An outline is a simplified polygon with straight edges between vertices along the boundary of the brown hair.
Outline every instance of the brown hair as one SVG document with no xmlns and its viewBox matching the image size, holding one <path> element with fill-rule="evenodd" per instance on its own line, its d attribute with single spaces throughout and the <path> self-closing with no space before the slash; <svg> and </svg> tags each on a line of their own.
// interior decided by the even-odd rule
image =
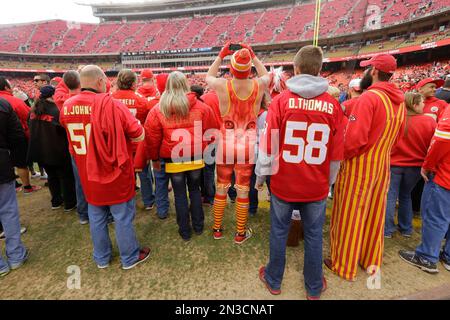
<svg viewBox="0 0 450 320">
<path fill-rule="evenodd" d="M 117 85 L 118 89 L 123 90 L 130 90 L 137 81 L 137 75 L 132 70 L 128 69 L 122 69 L 119 73 L 117 80 Z"/>
<path fill-rule="evenodd" d="M 317 76 L 320 72 L 322 68 L 323 60 L 323 53 L 321 48 L 315 46 L 309 45 L 301 48 L 296 55 L 294 59 L 294 67 L 299 68 L 302 74 L 308 74 L 313 76 Z"/>
<path fill-rule="evenodd" d="M 414 114 L 416 113 L 414 109 L 413 110 L 413 106 L 418 104 L 424 99 L 422 95 L 419 93 L 412 92 L 408 92 L 406 93 L 405 94 L 405 104 L 408 111 L 412 111 Z"/>
</svg>

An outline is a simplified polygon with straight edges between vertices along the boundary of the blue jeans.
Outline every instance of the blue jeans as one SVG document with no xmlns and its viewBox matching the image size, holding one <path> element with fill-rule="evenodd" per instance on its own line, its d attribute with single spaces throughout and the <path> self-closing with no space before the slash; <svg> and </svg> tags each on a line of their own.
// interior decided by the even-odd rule
<svg viewBox="0 0 450 320">
<path fill-rule="evenodd" d="M 422 242 L 416 249 L 416 254 L 432 263 L 437 263 L 439 260 L 439 256 L 442 241 L 446 238 L 446 242 L 444 246 L 444 254 L 446 259 L 450 261 L 450 240 L 448 236 L 450 233 L 450 190 L 443 188 L 431 180 L 425 184 L 421 202 L 422 222 Z"/>
<path fill-rule="evenodd" d="M 1 272 L 10 270 L 10 266 L 20 265 L 26 257 L 26 249 L 21 240 L 19 213 L 15 188 L 15 182 L 12 181 L 8 183 L 0 184 L 0 223 L 1 223 L 5 233 L 6 260 L 4 260 L 0 250 L 0 270 Z"/>
<path fill-rule="evenodd" d="M 78 171 L 77 166 L 75 161 L 72 156 L 72 165 L 75 181 L 76 194 L 77 202 L 77 211 L 79 215 L 80 220 L 89 220 L 88 213 L 88 207 L 82 187 L 81 182 Z"/>
<path fill-rule="evenodd" d="M 253 216 L 255 215 L 258 209 L 259 200 L 258 198 L 258 194 L 259 194 L 257 189 L 255 189 L 256 180 L 257 176 L 256 178 L 255 168 L 254 167 L 253 172 L 251 178 L 249 196 L 249 214 Z M 266 183 L 269 191 L 270 193 L 270 176 L 266 176 Z"/>
<path fill-rule="evenodd" d="M 265 278 L 271 288 L 276 290 L 280 289 L 285 269 L 286 255 L 286 245 L 291 223 L 292 211 L 296 209 L 300 211 L 304 227 L 304 270 L 305 288 L 310 296 L 320 296 L 323 285 L 322 279 L 323 277 L 322 262 L 323 226 L 325 221 L 326 203 L 326 199 L 320 201 L 307 203 L 291 203 L 283 201 L 272 194 L 270 211 L 271 219 L 270 244 L 270 259 L 265 271 Z"/>
<path fill-rule="evenodd" d="M 108 215 L 110 211 L 115 222 L 116 239 L 120 254 L 122 266 L 127 267 L 133 264 L 138 260 L 140 248 L 136 235 L 133 223 L 136 211 L 134 198 L 129 201 L 118 205 L 106 206 L 96 206 L 89 204 L 88 207 L 91 235 L 94 248 L 94 252 L 93 256 L 96 263 L 101 266 L 106 265 L 111 261 L 112 255 L 112 246 L 108 228 Z"/>
<path fill-rule="evenodd" d="M 204 169 L 203 170 L 203 174 L 202 193 L 206 201 L 212 204 L 214 203 L 214 199 L 216 191 L 215 186 L 215 164 L 209 164 L 211 165 L 206 164 Z"/>
<path fill-rule="evenodd" d="M 162 218 L 166 218 L 168 216 L 169 206 L 169 198 L 168 193 L 169 177 L 167 173 L 166 175 L 165 168 L 165 162 L 161 159 L 161 170 L 159 171 L 154 170 L 155 186 L 155 197 L 158 217 Z"/>
<path fill-rule="evenodd" d="M 390 170 L 391 172 L 391 179 L 387 199 L 385 227 L 384 235 L 392 235 L 397 229 L 394 220 L 395 214 L 395 210 L 397 199 L 399 200 L 398 219 L 398 229 L 403 234 L 412 234 L 413 230 L 412 219 L 413 221 L 413 211 L 412 206 L 411 193 L 421 177 L 420 172 L 420 167 L 405 167 L 391 166 Z"/>
<path fill-rule="evenodd" d="M 141 184 L 141 194 L 143 202 L 145 207 L 149 207 L 153 205 L 155 201 L 155 197 L 153 193 L 153 177 L 152 172 L 150 168 L 150 165 L 147 165 L 143 170 L 143 171 L 139 173 L 139 176 Z"/>
<path fill-rule="evenodd" d="M 195 232 L 199 233 L 203 231 L 204 227 L 204 214 L 202 204 L 200 188 L 201 178 L 201 170 L 193 170 L 184 172 L 170 174 L 172 185 L 174 192 L 177 221 L 180 236 L 184 239 L 189 239 L 191 236 L 193 227 Z M 189 191 L 190 207 L 189 205 L 187 197 L 187 190 Z M 192 227 L 190 221 L 192 218 Z"/>
</svg>

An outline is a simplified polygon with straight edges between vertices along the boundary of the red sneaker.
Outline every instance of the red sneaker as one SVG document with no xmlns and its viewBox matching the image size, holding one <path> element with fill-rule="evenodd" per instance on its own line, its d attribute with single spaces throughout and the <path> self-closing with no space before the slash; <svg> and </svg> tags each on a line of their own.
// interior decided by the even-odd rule
<svg viewBox="0 0 450 320">
<path fill-rule="evenodd" d="M 248 240 L 252 235 L 252 231 L 249 227 L 244 234 L 242 234 L 236 233 L 234 242 L 237 244 L 241 244 Z"/>
<path fill-rule="evenodd" d="M 219 240 L 223 238 L 223 229 L 213 229 L 213 236 L 215 240 Z"/>
<path fill-rule="evenodd" d="M 272 295 L 279 295 L 281 294 L 281 290 L 277 289 L 279 290 L 272 289 L 267 282 L 265 278 L 265 268 L 263 265 L 259 270 L 259 278 L 264 284 L 268 290 Z"/>
<path fill-rule="evenodd" d="M 150 248 L 142 248 L 139 253 L 139 256 L 137 261 L 132 265 L 127 267 L 123 266 L 122 267 L 123 270 L 129 270 L 135 267 L 139 264 L 147 260 L 150 256 L 150 252 L 151 252 Z"/>
<path fill-rule="evenodd" d="M 24 186 L 23 191 L 24 189 L 24 194 L 30 194 L 34 192 L 38 191 L 42 189 L 42 187 L 38 186 L 31 186 L 31 188 L 25 188 Z"/>
<path fill-rule="evenodd" d="M 323 287 L 321 291 L 321 294 L 325 292 L 327 289 L 327 282 L 324 276 L 322 279 Z M 317 296 L 309 296 L 307 293 L 306 298 L 306 299 L 312 301 L 316 300 L 320 300 L 321 295 Z"/>
</svg>

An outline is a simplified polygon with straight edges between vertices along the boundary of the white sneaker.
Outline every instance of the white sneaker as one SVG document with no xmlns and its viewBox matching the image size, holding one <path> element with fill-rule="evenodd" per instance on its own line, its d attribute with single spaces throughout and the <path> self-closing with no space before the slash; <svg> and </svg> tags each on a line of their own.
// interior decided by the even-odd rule
<svg viewBox="0 0 450 320">
<path fill-rule="evenodd" d="M 37 172 L 33 174 L 32 173 L 31 178 L 35 179 L 40 177 L 40 173 Z"/>
<path fill-rule="evenodd" d="M 48 180 L 48 175 L 45 173 L 44 175 L 40 177 L 40 180 Z"/>
</svg>

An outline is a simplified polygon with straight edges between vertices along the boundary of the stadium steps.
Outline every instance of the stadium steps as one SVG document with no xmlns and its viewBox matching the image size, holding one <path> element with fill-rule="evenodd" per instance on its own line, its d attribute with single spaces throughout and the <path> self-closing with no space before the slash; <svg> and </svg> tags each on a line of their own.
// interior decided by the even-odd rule
<svg viewBox="0 0 450 320">
<path fill-rule="evenodd" d="M 91 38 L 95 35 L 97 31 L 100 26 L 100 24 L 98 24 L 86 37 L 85 39 L 81 41 L 75 46 L 74 46 L 70 52 L 70 53 L 77 52 L 81 52 L 76 50 L 86 45 L 86 43 L 88 43 Z"/>
<path fill-rule="evenodd" d="M 35 24 L 32 31 L 29 36 L 26 43 L 24 44 L 27 49 L 27 52 L 29 47 L 30 47 L 31 41 L 37 30 L 38 26 L 38 24 Z M 18 48 L 18 52 L 20 52 L 20 48 Z"/>
<path fill-rule="evenodd" d="M 271 38 L 270 42 L 273 43 L 275 42 L 278 35 L 283 33 L 284 32 L 284 28 L 287 21 L 288 21 L 288 17 L 291 17 L 294 10 L 295 6 L 292 6 L 290 10 L 286 16 L 283 22 L 281 23 L 279 28 L 280 32 L 278 33 L 274 32 L 276 31 L 276 29 L 274 30 L 272 40 Z"/>
<path fill-rule="evenodd" d="M 127 37 L 123 43 L 122 44 L 120 48 L 120 49 L 121 52 L 125 51 L 125 47 L 126 47 L 130 44 L 127 44 L 127 40 L 131 40 L 129 41 L 134 42 L 138 34 L 140 34 L 146 26 L 146 24 L 142 24 L 142 26 L 133 34 Z"/>
<path fill-rule="evenodd" d="M 98 53 L 99 53 L 102 48 L 108 45 L 110 40 L 112 39 L 114 35 L 118 33 L 124 28 L 126 24 L 125 23 L 119 26 L 121 27 L 118 28 L 106 38 L 104 40 L 104 44 L 99 45 L 95 52 Z M 123 44 L 125 42 L 124 40 Z"/>
<path fill-rule="evenodd" d="M 353 12 L 359 5 L 363 0 L 359 0 L 357 0 L 352 7 L 347 13 L 346 15 L 341 18 L 344 18 L 349 19 L 351 16 Z M 335 35 L 340 28 L 339 23 L 339 18 L 336 22 L 336 25 L 334 29 L 332 29 L 329 35 L 329 37 Z M 368 1 L 366 0 L 364 0 L 364 1 Z"/>
<path fill-rule="evenodd" d="M 213 25 L 215 21 L 218 16 L 214 16 L 210 23 L 206 27 L 199 31 L 198 35 L 194 37 L 193 36 L 192 42 L 190 48 L 193 48 L 197 42 L 199 42 L 202 40 L 203 36 L 208 28 L 212 25 Z"/>
<path fill-rule="evenodd" d="M 245 44 L 246 43 L 249 43 L 250 38 L 254 35 L 256 28 L 263 18 L 267 12 L 268 11 L 264 11 L 256 22 L 253 26 L 251 30 L 248 30 L 250 31 L 245 33 L 250 35 L 248 36 L 246 35 L 244 39 Z M 252 42 L 251 40 L 250 42 Z"/>
<path fill-rule="evenodd" d="M 229 41 L 227 40 L 231 38 L 227 38 L 228 34 L 228 30 L 223 33 L 224 37 L 223 36 L 224 40 L 223 43 L 226 43 L 226 41 Z M 236 23 L 236 22 L 240 16 L 240 14 L 237 14 L 234 18 L 233 22 L 230 24 L 234 26 Z M 219 44 L 219 39 L 218 39 L 215 44 L 215 46 L 221 46 L 224 44 Z"/>
<path fill-rule="evenodd" d="M 63 44 L 65 37 L 68 35 L 71 30 L 72 29 L 68 28 L 67 29 L 61 37 L 61 39 L 57 40 L 56 40 L 53 42 L 51 50 L 50 49 L 49 53 L 53 53 L 55 49 L 58 46 L 55 46 L 56 41 L 57 42 L 60 42 L 60 44 Z"/>
<path fill-rule="evenodd" d="M 178 40 L 178 38 L 190 24 L 192 22 L 187 22 L 178 32 L 173 39 L 173 43 L 176 44 Z M 168 41 L 165 46 L 164 50 L 175 49 L 175 48 L 170 48 L 169 46 L 170 44 L 171 46 L 170 41 Z M 176 48 L 178 49 L 183 49 L 181 48 Z M 192 44 L 191 45 L 192 47 Z"/>
</svg>

